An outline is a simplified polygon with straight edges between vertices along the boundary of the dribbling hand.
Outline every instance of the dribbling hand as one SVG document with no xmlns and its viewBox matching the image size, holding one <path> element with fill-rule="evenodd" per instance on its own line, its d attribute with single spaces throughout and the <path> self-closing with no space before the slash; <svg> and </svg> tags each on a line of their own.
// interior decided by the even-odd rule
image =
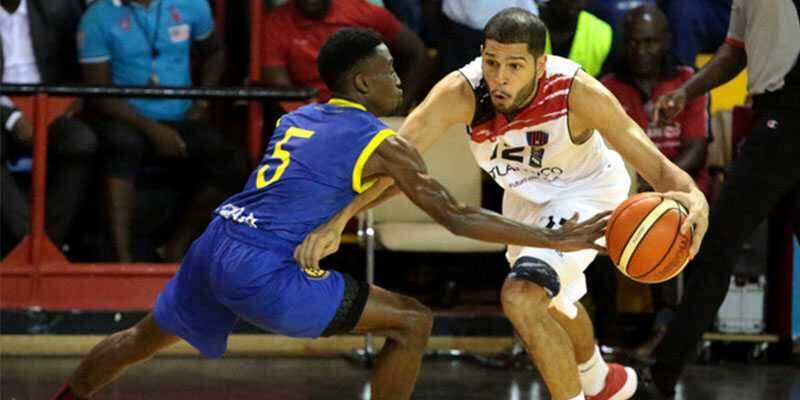
<svg viewBox="0 0 800 400">
<path fill-rule="evenodd" d="M 688 236 L 691 236 L 692 240 L 689 255 L 690 260 L 694 258 L 699 250 L 708 227 L 709 205 L 704 195 L 699 190 L 695 190 L 689 193 L 676 191 L 663 193 L 664 197 L 669 198 L 678 202 L 688 209 L 688 215 L 681 228 L 681 233 Z"/>
</svg>

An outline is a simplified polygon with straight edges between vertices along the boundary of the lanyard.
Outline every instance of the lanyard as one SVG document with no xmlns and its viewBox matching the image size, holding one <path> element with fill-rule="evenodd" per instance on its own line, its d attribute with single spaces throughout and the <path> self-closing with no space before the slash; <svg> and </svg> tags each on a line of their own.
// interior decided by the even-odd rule
<svg viewBox="0 0 800 400">
<path fill-rule="evenodd" d="M 152 38 L 148 36 L 148 31 L 145 26 L 145 25 L 140 19 L 138 14 L 132 5 L 128 2 L 128 6 L 138 28 L 141 32 L 148 44 L 153 62 L 160 54 L 156 46 L 160 25 L 161 17 L 161 13 L 163 6 L 163 0 L 158 0 L 159 2 L 155 26 L 152 34 Z"/>
<path fill-rule="evenodd" d="M 138 28 L 141 32 L 147 42 L 150 49 L 151 57 L 151 77 L 148 84 L 152 86 L 157 86 L 161 82 L 156 72 L 156 60 L 160 54 L 156 46 L 160 25 L 162 8 L 164 0 L 157 0 L 159 2 L 154 31 L 151 36 L 152 38 L 148 36 L 148 32 L 133 6 L 128 3 L 129 9 Z"/>
</svg>

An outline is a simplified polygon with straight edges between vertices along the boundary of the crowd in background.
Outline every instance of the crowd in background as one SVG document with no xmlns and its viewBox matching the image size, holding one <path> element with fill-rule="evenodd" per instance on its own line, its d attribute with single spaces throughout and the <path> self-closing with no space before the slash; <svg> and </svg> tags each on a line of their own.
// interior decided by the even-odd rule
<svg viewBox="0 0 800 400">
<path fill-rule="evenodd" d="M 73 83 L 165 86 L 208 86 L 254 84 L 276 87 L 312 87 L 319 92 L 311 101 L 328 101 L 330 93 L 317 72 L 316 59 L 320 47 L 333 32 L 345 26 L 369 27 L 387 40 L 406 94 L 397 114 L 404 115 L 423 98 L 435 81 L 479 56 L 483 27 L 490 17 L 505 7 L 522 7 L 538 14 L 550 29 L 545 51 L 575 60 L 612 90 L 632 117 L 668 157 L 693 175 L 704 192 L 711 195 L 711 180 L 704 165 L 709 137 L 708 96 L 697 97 L 671 125 L 654 124 L 653 106 L 660 95 L 679 86 L 693 75 L 694 59 L 699 52 L 712 52 L 725 38 L 731 1 L 563 0 L 536 1 L 422 0 L 302 0 L 266 2 L 262 26 L 261 83 L 247 80 L 249 2 L 231 2 L 225 11 L 228 31 L 219 33 L 214 24 L 214 11 L 206 0 L 183 2 L 172 0 L 97 0 L 87 5 L 81 0 L 0 0 L 0 27 L 3 48 L 2 83 Z M 178 261 L 194 237 L 202 230 L 218 203 L 241 187 L 247 175 L 244 144 L 244 110 L 233 101 L 210 105 L 207 101 L 93 98 L 79 101 L 49 127 L 48 198 L 46 216 L 46 235 L 73 261 Z M 18 164 L 30 154 L 33 133 L 31 121 L 6 97 L 2 106 L 2 252 L 7 253 L 30 232 L 30 172 Z M 613 268 L 607 258 L 599 257 L 591 275 L 599 314 L 614 314 L 613 295 Z M 308 102 L 274 102 L 265 104 L 265 137 L 280 116 Z M 675 285 L 656 288 L 656 305 L 663 310 L 662 327 L 678 301 Z M 499 193 L 489 191 L 483 196 L 488 205 L 499 203 Z M 609 336 L 602 324 L 599 337 Z M 640 191 L 649 189 L 640 181 Z"/>
<path fill-rule="evenodd" d="M 203 86 L 257 84 L 278 87 L 309 87 L 319 90 L 313 101 L 327 101 L 331 95 L 316 71 L 316 54 L 327 37 L 343 26 L 371 27 L 386 39 L 404 86 L 405 99 L 397 114 L 404 115 L 423 98 L 434 81 L 479 56 L 483 26 L 494 13 L 506 7 L 522 7 L 538 14 L 549 28 L 546 52 L 577 60 L 586 71 L 604 81 L 665 154 L 694 176 L 703 189 L 711 190 L 704 162 L 708 131 L 707 97 L 698 98 L 671 127 L 652 125 L 654 99 L 692 76 L 696 54 L 715 50 L 725 38 L 731 1 L 567 0 L 432 0 L 297 0 L 264 2 L 261 83 L 247 80 L 249 2 L 231 2 L 224 11 L 228 22 L 226 32 L 216 30 L 212 6 L 205 0 L 182 2 L 171 0 L 84 0 L 0 0 L 0 27 L 3 61 L 0 65 L 3 83 L 150 85 L 155 86 Z M 240 187 L 247 175 L 244 152 L 243 109 L 232 102 L 210 103 L 177 99 L 96 99 L 80 100 L 49 127 L 49 178 L 46 226 L 48 237 L 74 261 L 176 261 L 207 221 L 213 206 Z M 31 121 L 5 95 L 2 100 L 2 250 L 5 255 L 30 231 L 29 182 L 25 160 L 30 157 L 33 132 Z M 266 103 L 265 137 L 280 115 L 301 106 L 302 102 Z M 660 7 L 658 21 L 643 20 L 628 12 L 646 6 Z"/>
</svg>

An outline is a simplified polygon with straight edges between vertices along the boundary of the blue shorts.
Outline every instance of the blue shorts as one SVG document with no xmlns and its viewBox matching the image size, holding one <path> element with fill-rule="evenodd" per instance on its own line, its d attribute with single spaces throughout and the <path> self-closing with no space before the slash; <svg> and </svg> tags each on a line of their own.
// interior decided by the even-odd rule
<svg viewBox="0 0 800 400">
<path fill-rule="evenodd" d="M 292 256 L 292 248 L 286 245 L 261 245 L 232 234 L 229 225 L 233 223 L 216 217 L 202 235 L 192 244 L 177 273 L 167 284 L 157 299 L 154 316 L 160 328 L 184 339 L 207 357 L 215 358 L 223 355 L 227 346 L 227 338 L 239 317 L 265 330 L 293 337 L 316 337 L 351 331 L 362 313 L 368 294 L 368 286 L 336 271 L 305 271 L 297 266 Z"/>
</svg>

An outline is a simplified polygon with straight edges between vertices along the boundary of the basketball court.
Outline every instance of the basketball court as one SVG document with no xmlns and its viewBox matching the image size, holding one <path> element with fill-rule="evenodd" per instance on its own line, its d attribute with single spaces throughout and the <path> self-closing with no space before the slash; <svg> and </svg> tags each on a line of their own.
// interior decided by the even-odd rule
<svg viewBox="0 0 800 400">
<path fill-rule="evenodd" d="M 327 399 L 369 399 L 368 370 L 339 357 L 282 357 L 235 357 L 214 361 L 203 360 L 195 357 L 163 357 L 136 368 L 96 396 L 96 400 L 116 400 L 139 399 L 165 400 L 192 399 L 200 400 L 245 399 L 318 400 Z M 467 361 L 427 361 L 423 366 L 414 399 L 535 400 L 548 398 L 544 386 L 533 370 L 521 369 L 507 370 L 486 368 Z M 800 370 L 789 366 L 771 366 L 735 364 L 690 367 L 679 388 L 677 399 L 727 400 L 732 399 L 800 399 Z M 77 363 L 79 358 L 3 357 L 1 369 L 3 378 L 0 398 L 11 400 L 47 399 Z"/>
</svg>

